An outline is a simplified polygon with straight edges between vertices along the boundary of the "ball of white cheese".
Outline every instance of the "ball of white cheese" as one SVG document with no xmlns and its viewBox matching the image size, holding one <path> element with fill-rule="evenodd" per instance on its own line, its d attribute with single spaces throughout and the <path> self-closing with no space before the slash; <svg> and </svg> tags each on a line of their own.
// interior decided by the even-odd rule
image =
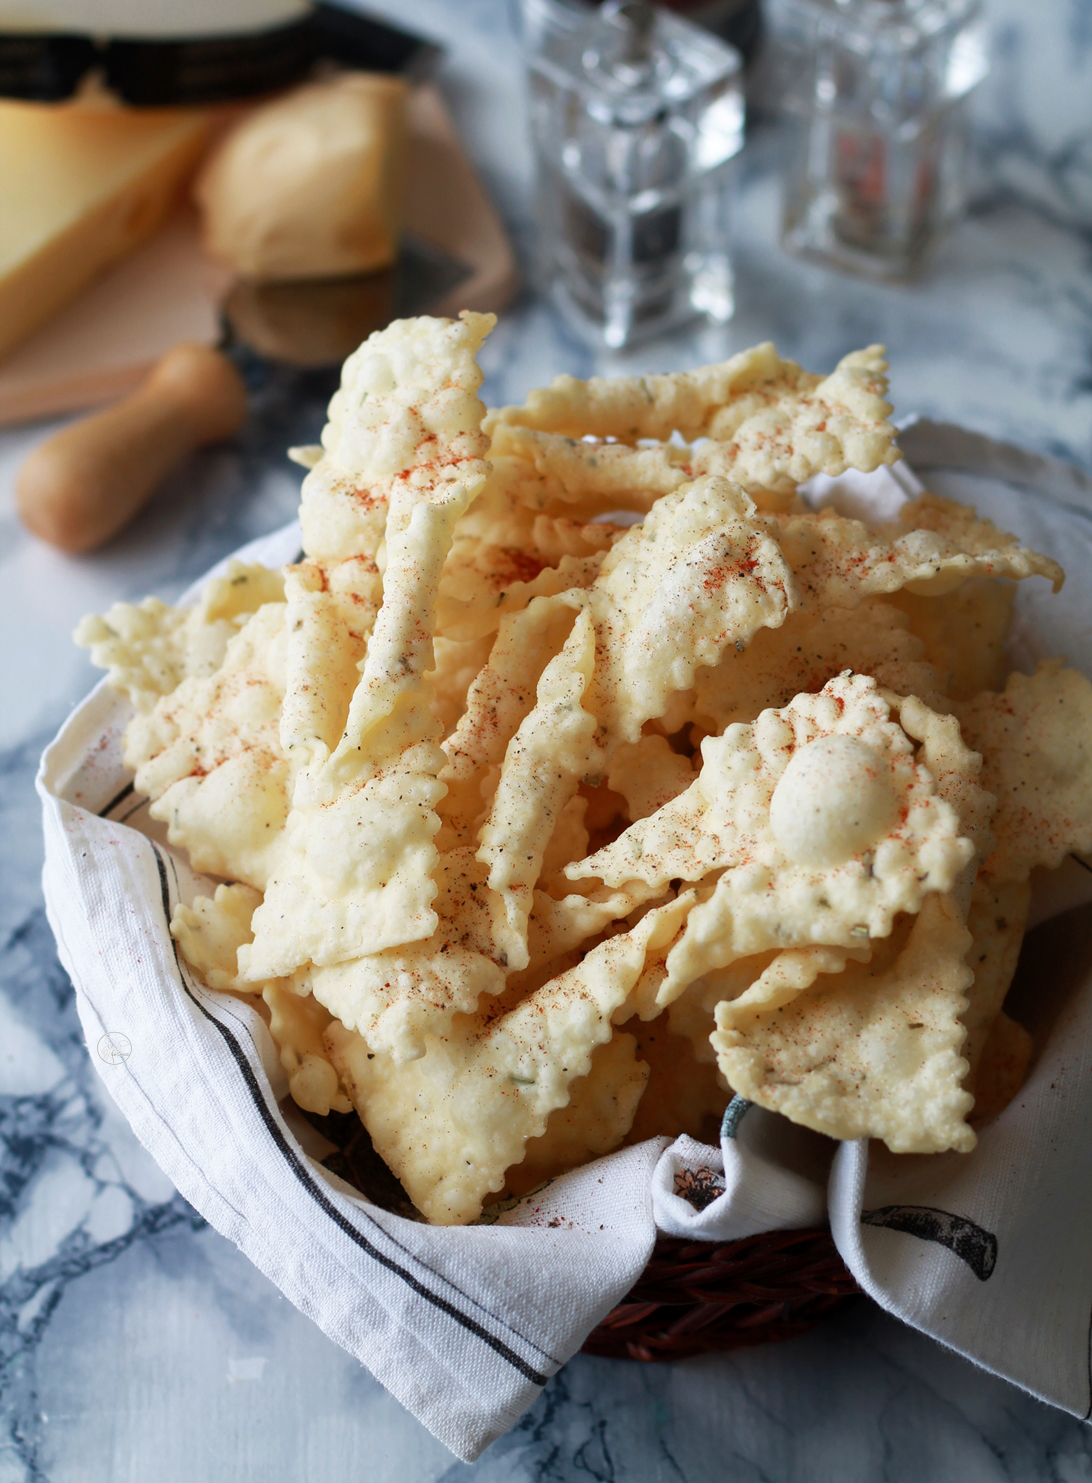
<svg viewBox="0 0 1092 1483">
<path fill-rule="evenodd" d="M 887 759 L 857 737 L 842 735 L 822 737 L 795 751 L 776 787 L 771 800 L 770 823 L 777 840 L 791 860 L 802 865 L 827 866 L 842 864 L 881 841 L 897 818 L 898 806 Z"/>
<path fill-rule="evenodd" d="M 400 221 L 405 82 L 399 77 L 347 72 L 323 82 L 307 85 L 255 110 L 225 138 L 205 164 L 194 191 L 203 215 L 206 248 L 246 277 L 263 280 L 305 279 L 355 274 L 388 266 L 397 256 Z"/>
</svg>

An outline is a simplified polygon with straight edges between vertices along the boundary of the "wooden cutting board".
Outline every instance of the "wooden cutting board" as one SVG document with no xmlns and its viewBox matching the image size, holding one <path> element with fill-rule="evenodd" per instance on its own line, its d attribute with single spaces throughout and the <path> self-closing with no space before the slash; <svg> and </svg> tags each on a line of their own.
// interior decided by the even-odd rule
<svg viewBox="0 0 1092 1483">
<path fill-rule="evenodd" d="M 163 354 L 182 339 L 214 344 L 220 337 L 219 306 L 232 281 L 231 271 L 207 256 L 201 247 L 198 216 L 186 203 L 157 235 L 96 283 L 0 362 L 0 425 L 10 425 L 96 406 L 132 391 Z M 427 82 L 415 88 L 408 99 L 405 230 L 467 265 L 471 273 L 435 310 L 453 315 L 463 308 L 497 312 L 512 300 L 520 282 L 509 238 L 461 144 L 440 92 Z"/>
</svg>

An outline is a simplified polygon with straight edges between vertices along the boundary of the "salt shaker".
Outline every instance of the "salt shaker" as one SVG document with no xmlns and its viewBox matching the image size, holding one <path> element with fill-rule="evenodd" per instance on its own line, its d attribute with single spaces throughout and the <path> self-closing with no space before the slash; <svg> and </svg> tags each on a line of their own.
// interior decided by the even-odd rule
<svg viewBox="0 0 1092 1483">
<path fill-rule="evenodd" d="M 585 339 L 616 349 L 700 314 L 722 323 L 734 313 L 733 285 L 728 240 L 729 162 L 742 144 L 743 114 L 740 54 L 713 35 L 642 0 L 613 0 L 596 11 L 527 0 L 524 29 L 530 92 L 530 121 L 535 153 L 537 222 L 536 271 L 539 282 Z"/>
<path fill-rule="evenodd" d="M 790 251 L 880 280 L 905 280 L 917 275 L 942 232 L 963 210 L 968 96 L 989 68 L 979 0 L 779 0 L 773 17 L 781 61 L 785 108 L 793 127 L 787 167 L 782 241 Z"/>
</svg>

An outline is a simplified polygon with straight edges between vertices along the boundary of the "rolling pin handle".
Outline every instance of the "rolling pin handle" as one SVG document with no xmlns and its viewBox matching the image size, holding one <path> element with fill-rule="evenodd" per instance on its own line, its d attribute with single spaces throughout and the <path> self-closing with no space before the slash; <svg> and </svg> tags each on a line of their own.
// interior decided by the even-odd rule
<svg viewBox="0 0 1092 1483">
<path fill-rule="evenodd" d="M 16 479 L 16 500 L 23 522 L 35 535 L 71 554 L 87 552 L 101 545 L 127 525 L 171 471 L 194 450 L 231 437 L 241 428 L 247 413 L 247 392 L 239 372 L 222 353 L 201 343 L 178 344 L 161 359 L 141 387 L 123 400 L 54 434 L 29 454 Z"/>
</svg>

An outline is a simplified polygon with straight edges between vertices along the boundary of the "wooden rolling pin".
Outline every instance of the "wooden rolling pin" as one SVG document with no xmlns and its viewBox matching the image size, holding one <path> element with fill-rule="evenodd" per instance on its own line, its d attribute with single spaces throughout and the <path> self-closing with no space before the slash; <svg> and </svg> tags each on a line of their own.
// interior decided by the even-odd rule
<svg viewBox="0 0 1092 1483">
<path fill-rule="evenodd" d="M 148 500 L 169 472 L 190 452 L 236 435 L 247 414 L 247 392 L 239 372 L 222 353 L 205 345 L 185 342 L 165 354 L 139 390 L 117 403 L 56 433 L 31 452 L 16 479 L 16 500 L 22 520 L 35 535 L 69 553 L 88 552 L 119 532 Z"/>
</svg>

